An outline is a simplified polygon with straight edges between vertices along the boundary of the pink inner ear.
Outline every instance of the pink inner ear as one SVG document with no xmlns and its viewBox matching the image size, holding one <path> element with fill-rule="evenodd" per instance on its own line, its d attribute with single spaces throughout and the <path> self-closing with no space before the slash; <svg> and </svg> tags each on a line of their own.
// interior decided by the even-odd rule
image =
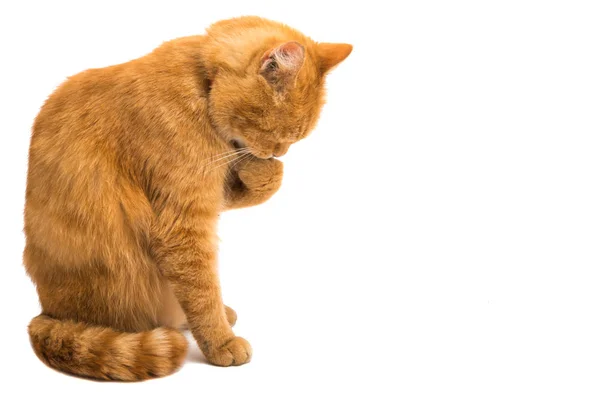
<svg viewBox="0 0 600 395">
<path fill-rule="evenodd" d="M 272 59 L 276 61 L 279 67 L 289 71 L 298 71 L 302 65 L 304 60 L 304 47 L 298 43 L 293 41 L 284 43 L 270 51 L 268 51 L 262 56 L 261 62 L 263 66 Z"/>
<path fill-rule="evenodd" d="M 278 47 L 277 50 L 289 57 L 298 57 L 303 58 L 304 54 L 304 50 L 303 46 L 296 42 L 287 42 Z"/>
</svg>

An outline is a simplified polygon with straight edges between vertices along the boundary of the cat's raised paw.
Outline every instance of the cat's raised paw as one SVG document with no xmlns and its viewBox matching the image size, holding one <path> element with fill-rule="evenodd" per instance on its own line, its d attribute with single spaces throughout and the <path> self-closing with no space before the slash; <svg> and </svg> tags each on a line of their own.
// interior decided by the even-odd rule
<svg viewBox="0 0 600 395">
<path fill-rule="evenodd" d="M 219 347 L 210 349 L 205 351 L 205 356 L 210 363 L 219 366 L 236 366 L 244 364 L 250 361 L 252 354 L 252 349 L 248 341 L 241 337 L 234 337 Z"/>
<path fill-rule="evenodd" d="M 257 190 L 274 191 L 278 189 L 281 183 L 283 172 L 283 163 L 276 159 L 270 158 L 272 159 L 255 159 L 247 162 L 239 169 L 238 174 L 241 181 L 251 190 Z"/>
</svg>

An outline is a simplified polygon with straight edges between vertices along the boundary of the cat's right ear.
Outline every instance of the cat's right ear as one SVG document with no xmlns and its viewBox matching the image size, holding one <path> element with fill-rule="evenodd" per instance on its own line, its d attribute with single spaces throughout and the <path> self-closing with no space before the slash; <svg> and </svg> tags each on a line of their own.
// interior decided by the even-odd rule
<svg viewBox="0 0 600 395">
<path fill-rule="evenodd" d="M 266 52 L 261 59 L 261 64 L 259 74 L 277 90 L 283 90 L 294 85 L 298 74 L 304 62 L 305 52 L 304 47 L 297 42 L 291 41 L 280 45 L 273 49 Z"/>
</svg>

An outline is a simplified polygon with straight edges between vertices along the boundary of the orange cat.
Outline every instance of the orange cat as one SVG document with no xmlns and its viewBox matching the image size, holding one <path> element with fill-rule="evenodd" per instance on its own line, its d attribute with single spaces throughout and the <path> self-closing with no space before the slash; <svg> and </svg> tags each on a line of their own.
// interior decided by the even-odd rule
<svg viewBox="0 0 600 395">
<path fill-rule="evenodd" d="M 324 97 L 324 76 L 351 53 L 351 45 L 318 43 L 285 25 L 256 17 L 245 17 L 215 23 L 203 36 L 186 37 L 167 42 L 148 55 L 121 65 L 86 71 L 70 78 L 51 95 L 35 120 L 31 141 L 25 213 L 26 245 L 23 258 L 26 270 L 36 284 L 43 312 L 29 326 L 30 339 L 37 356 L 51 367 L 76 375 L 107 380 L 140 380 L 170 374 L 182 364 L 188 344 L 179 329 L 187 324 L 209 362 L 225 367 L 249 362 L 252 352 L 248 341 L 234 335 L 235 311 L 223 305 L 216 267 L 217 251 L 215 229 L 220 211 L 263 203 L 279 189 L 283 164 L 272 157 L 283 156 L 291 144 L 307 136 L 317 121 Z"/>
</svg>

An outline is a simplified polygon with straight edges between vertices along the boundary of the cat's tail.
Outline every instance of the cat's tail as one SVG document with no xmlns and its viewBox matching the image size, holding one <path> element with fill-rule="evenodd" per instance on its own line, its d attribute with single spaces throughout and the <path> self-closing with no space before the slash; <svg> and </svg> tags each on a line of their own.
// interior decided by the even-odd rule
<svg viewBox="0 0 600 395">
<path fill-rule="evenodd" d="M 169 375 L 178 369 L 182 364 L 187 351 L 187 340 L 181 332 L 168 328 L 159 328 L 149 331 L 137 333 L 120 332 L 110 328 L 54 319 L 44 315 L 34 317 L 28 328 L 31 343 L 37 356 L 45 363 L 51 367 L 61 371 L 80 376 L 103 380 L 136 381 Z"/>
</svg>

